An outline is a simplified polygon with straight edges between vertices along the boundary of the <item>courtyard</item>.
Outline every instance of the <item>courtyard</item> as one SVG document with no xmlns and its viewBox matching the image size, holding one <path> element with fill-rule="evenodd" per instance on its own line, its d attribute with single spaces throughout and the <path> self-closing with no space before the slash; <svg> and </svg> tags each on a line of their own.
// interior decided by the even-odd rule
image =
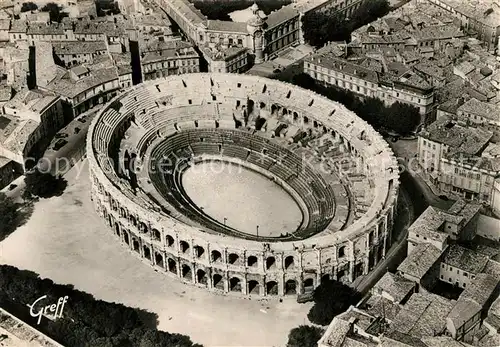
<svg viewBox="0 0 500 347">
<path fill-rule="evenodd" d="M 282 301 L 274 300 L 243 299 L 238 297 L 217 295 L 183 283 L 159 273 L 150 266 L 142 262 L 118 243 L 112 232 L 95 213 L 89 196 L 90 188 L 87 164 L 85 160 L 70 170 L 65 177 L 69 184 L 63 195 L 49 199 L 43 199 L 36 203 L 34 211 L 29 221 L 0 243 L 0 262 L 36 272 L 42 277 L 50 278 L 57 283 L 74 285 L 75 289 L 87 292 L 102 300 L 121 303 L 128 306 L 141 308 L 158 314 L 158 329 L 170 332 L 189 335 L 193 341 L 208 346 L 285 346 L 289 330 L 307 322 L 307 314 L 312 304 L 298 304 L 293 297 Z"/>
</svg>

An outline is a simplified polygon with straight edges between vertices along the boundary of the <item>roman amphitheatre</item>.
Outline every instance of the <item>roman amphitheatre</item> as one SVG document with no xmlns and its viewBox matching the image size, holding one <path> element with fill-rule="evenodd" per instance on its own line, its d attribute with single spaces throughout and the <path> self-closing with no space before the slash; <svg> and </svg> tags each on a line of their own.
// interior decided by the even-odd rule
<svg viewBox="0 0 500 347">
<path fill-rule="evenodd" d="M 86 142 L 92 188 L 91 195 L 95 209 L 106 222 L 116 239 L 146 263 L 169 277 L 216 292 L 240 296 L 292 296 L 311 291 L 327 278 L 350 282 L 367 273 L 383 258 L 391 243 L 391 233 L 399 186 L 397 161 L 383 138 L 369 125 L 343 106 L 311 92 L 286 83 L 248 75 L 200 73 L 168 77 L 131 87 L 107 104 L 91 124 Z"/>
</svg>

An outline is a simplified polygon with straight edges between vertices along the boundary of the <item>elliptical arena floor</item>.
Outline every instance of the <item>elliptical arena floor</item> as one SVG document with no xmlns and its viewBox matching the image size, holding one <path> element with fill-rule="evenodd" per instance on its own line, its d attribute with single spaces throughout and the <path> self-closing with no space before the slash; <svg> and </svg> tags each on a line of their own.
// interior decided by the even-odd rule
<svg viewBox="0 0 500 347">
<path fill-rule="evenodd" d="M 146 309 L 159 314 L 159 329 L 189 335 L 196 342 L 209 346 L 285 346 L 289 330 L 303 323 L 311 304 L 297 304 L 294 297 L 287 298 L 281 303 L 276 300 L 250 300 L 237 297 L 219 295 L 173 280 L 165 280 L 165 276 L 146 266 L 118 243 L 101 218 L 95 212 L 89 197 L 90 187 L 87 162 L 79 176 L 75 167 L 66 176 L 68 187 L 63 195 L 36 203 L 34 212 L 27 224 L 21 227 L 0 244 L 0 262 L 36 272 L 61 284 L 72 283 L 75 288 L 92 294 L 98 299 L 119 302 L 129 306 Z"/>
<path fill-rule="evenodd" d="M 249 234 L 262 236 L 279 237 L 283 230 L 296 230 L 302 221 L 302 213 L 292 197 L 278 185 L 266 177 L 256 172 L 250 170 L 240 165 L 218 161 L 211 161 L 198 164 L 187 170 L 183 175 L 183 187 L 190 198 L 197 206 L 201 206 L 207 215 L 228 226 Z"/>
</svg>

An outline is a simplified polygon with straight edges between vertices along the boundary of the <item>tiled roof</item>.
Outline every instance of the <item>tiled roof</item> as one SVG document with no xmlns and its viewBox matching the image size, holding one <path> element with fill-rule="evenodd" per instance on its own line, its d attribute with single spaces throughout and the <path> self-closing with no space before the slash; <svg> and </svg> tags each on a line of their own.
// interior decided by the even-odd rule
<svg viewBox="0 0 500 347">
<path fill-rule="evenodd" d="M 383 335 L 380 339 L 381 342 L 379 346 L 382 347 L 427 347 L 421 340 L 417 338 L 407 334 L 397 331 L 392 331 Z"/>
<path fill-rule="evenodd" d="M 378 83 L 379 79 L 377 73 L 371 70 L 357 64 L 348 61 L 344 59 L 338 58 L 331 54 L 323 53 L 319 53 L 305 59 L 308 62 L 348 75 L 367 80 L 373 83 Z"/>
<path fill-rule="evenodd" d="M 70 54 L 93 54 L 98 52 L 107 51 L 107 44 L 103 41 L 63 41 L 61 42 L 52 42 L 53 49 L 55 54 L 65 55 Z"/>
<path fill-rule="evenodd" d="M 409 233 L 419 235 L 420 238 L 425 240 L 424 238 L 440 242 L 444 242 L 449 236 L 445 233 L 438 231 L 445 222 L 445 212 L 434 207 L 429 206 L 417 219 L 409 228 Z"/>
<path fill-rule="evenodd" d="M 26 21 L 18 20 L 14 20 L 11 22 L 11 26 L 9 32 L 16 33 L 26 33 L 27 29 L 27 25 Z"/>
<path fill-rule="evenodd" d="M 493 134 L 490 132 L 477 128 L 460 126 L 445 119 L 437 120 L 420 133 L 421 136 L 435 142 L 441 143 L 447 145 L 456 152 L 467 154 L 477 155 L 486 145 L 490 140 Z"/>
<path fill-rule="evenodd" d="M 450 245 L 446 251 L 444 252 L 444 256 L 442 262 L 449 265 L 462 270 L 466 272 L 476 274 L 482 271 L 485 267 L 488 261 L 488 257 L 484 255 L 464 247 L 457 245 Z"/>
<path fill-rule="evenodd" d="M 423 28 L 412 33 L 416 39 L 420 41 L 435 40 L 440 40 L 466 36 L 454 25 L 441 25 L 439 26 L 428 26 Z"/>
<path fill-rule="evenodd" d="M 386 317 L 387 319 L 392 321 L 397 315 L 403 306 L 393 302 L 386 298 L 380 295 L 371 295 L 369 299 L 367 300 L 363 309 L 368 313 L 373 316 L 378 317 Z"/>
<path fill-rule="evenodd" d="M 448 314 L 454 306 L 454 302 L 438 295 L 424 292 L 412 294 L 412 296 L 399 313 L 394 319 L 390 329 L 419 338 L 426 336 L 433 336 L 441 333 L 445 330 L 446 324 L 446 318 Z"/>
<path fill-rule="evenodd" d="M 201 50 L 213 60 L 215 61 L 219 61 L 223 60 L 227 61 L 235 57 L 248 51 L 248 48 L 233 46 L 222 49 L 223 48 L 213 48 L 206 46 L 199 46 L 200 51 Z"/>
<path fill-rule="evenodd" d="M 214 31 L 229 32 L 242 33 L 247 34 L 247 27 L 246 23 L 241 22 L 237 22 L 217 20 L 208 20 L 207 23 L 208 30 Z"/>
<path fill-rule="evenodd" d="M 10 28 L 10 21 L 11 23 L 10 19 L 0 19 L 0 30 L 9 30 Z"/>
<path fill-rule="evenodd" d="M 38 23 L 30 22 L 27 29 L 27 34 L 30 35 L 64 35 L 65 33 L 65 29 L 67 29 L 63 24 L 57 23 L 52 23 L 48 24 L 44 23 Z"/>
<path fill-rule="evenodd" d="M 394 298 L 394 302 L 399 302 L 403 299 L 412 291 L 415 286 L 415 283 L 397 275 L 388 272 L 375 284 L 374 289 L 383 291 L 387 293 Z"/>
<path fill-rule="evenodd" d="M 0 85 L 0 102 L 4 102 L 10 100 L 10 99 L 12 95 L 12 87 L 8 85 Z"/>
<path fill-rule="evenodd" d="M 472 283 L 464 289 L 452 310 L 447 317 L 453 323 L 456 328 L 460 327 L 482 310 L 487 302 L 498 287 L 499 279 L 487 274 L 478 274 Z"/>
<path fill-rule="evenodd" d="M 493 4 L 494 0 L 469 1 L 457 0 L 443 0 L 441 1 L 454 9 L 458 12 L 467 16 L 467 17 L 471 17 L 480 22 L 496 28 L 500 27 L 500 10 Z"/>
<path fill-rule="evenodd" d="M 69 98 L 73 98 L 85 91 L 89 89 L 103 84 L 104 83 L 109 82 L 118 78 L 116 67 L 109 67 L 97 71 L 93 71 L 89 76 L 75 81 L 70 78 L 68 74 L 67 74 L 61 78 L 56 78 L 47 85 L 47 89 Z"/>
<path fill-rule="evenodd" d="M 466 113 L 474 115 L 478 115 L 482 117 L 496 122 L 500 122 L 500 108 L 499 106 L 484 102 L 482 102 L 474 98 L 472 98 L 466 102 L 460 107 L 459 107 L 457 111 Z"/>
<path fill-rule="evenodd" d="M 342 347 L 343 342 L 350 330 L 350 324 L 342 319 L 335 317 L 330 324 L 327 330 L 320 341 L 325 345 L 331 347 Z"/>
<path fill-rule="evenodd" d="M 461 220 L 463 218 L 464 225 L 468 224 L 479 212 L 481 209 L 482 205 L 478 203 L 471 202 L 467 202 L 463 199 L 459 199 L 449 208 L 447 212 L 456 216 L 460 216 Z"/>
<path fill-rule="evenodd" d="M 398 272 L 402 272 L 406 275 L 412 276 L 418 279 L 422 279 L 436 262 L 437 262 L 441 255 L 441 251 L 433 245 L 425 243 L 417 245 L 413 250 L 405 259 L 398 268 Z"/>
<path fill-rule="evenodd" d="M 284 6 L 278 10 L 271 12 L 267 17 L 266 22 L 268 26 L 268 30 L 280 24 L 299 16 L 299 11 L 295 7 L 293 3 L 288 5 Z"/>
<path fill-rule="evenodd" d="M 121 36 L 125 35 L 124 25 L 118 24 L 111 22 L 82 21 L 78 21 L 75 25 L 74 32 L 76 34 L 105 34 L 109 36 Z"/>
<path fill-rule="evenodd" d="M 194 5 L 187 0 L 170 0 L 169 2 L 171 6 L 181 13 L 192 23 L 196 25 L 199 24 L 206 24 L 207 18 L 199 10 L 194 7 Z"/>
</svg>

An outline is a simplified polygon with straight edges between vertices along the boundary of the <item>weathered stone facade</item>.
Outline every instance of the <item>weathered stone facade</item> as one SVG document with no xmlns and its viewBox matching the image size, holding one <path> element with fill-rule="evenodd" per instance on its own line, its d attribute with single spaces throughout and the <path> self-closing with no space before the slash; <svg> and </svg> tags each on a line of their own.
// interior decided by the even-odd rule
<svg viewBox="0 0 500 347">
<path fill-rule="evenodd" d="M 186 282 L 212 290 L 243 295 L 289 295 L 302 293 L 317 286 L 325 277 L 352 282 L 357 276 L 368 273 L 385 254 L 391 243 L 391 231 L 395 214 L 399 183 L 397 162 L 387 143 L 365 122 L 341 105 L 311 92 L 285 83 L 254 76 L 231 74 L 187 74 L 149 82 L 134 87 L 114 99 L 94 120 L 89 130 L 87 149 L 92 185 L 92 198 L 97 211 L 112 229 L 120 241 L 149 264 L 165 273 Z M 171 128 L 180 129 L 201 124 L 230 128 L 235 110 L 234 103 L 246 103 L 249 97 L 269 113 L 278 110 L 297 126 L 304 128 L 320 128 L 342 142 L 350 155 L 361 159 L 368 176 L 366 186 L 373 196 L 363 213 L 357 211 L 355 221 L 342 228 L 327 227 L 324 231 L 304 240 L 280 242 L 262 242 L 202 231 L 165 213 L 143 193 L 134 193 L 128 183 L 118 176 L 110 161 L 118 161 L 120 146 L 127 132 L 127 141 L 134 144 L 139 158 L 143 158 L 149 146 Z M 132 126 L 136 129 L 134 139 L 128 131 Z"/>
</svg>

